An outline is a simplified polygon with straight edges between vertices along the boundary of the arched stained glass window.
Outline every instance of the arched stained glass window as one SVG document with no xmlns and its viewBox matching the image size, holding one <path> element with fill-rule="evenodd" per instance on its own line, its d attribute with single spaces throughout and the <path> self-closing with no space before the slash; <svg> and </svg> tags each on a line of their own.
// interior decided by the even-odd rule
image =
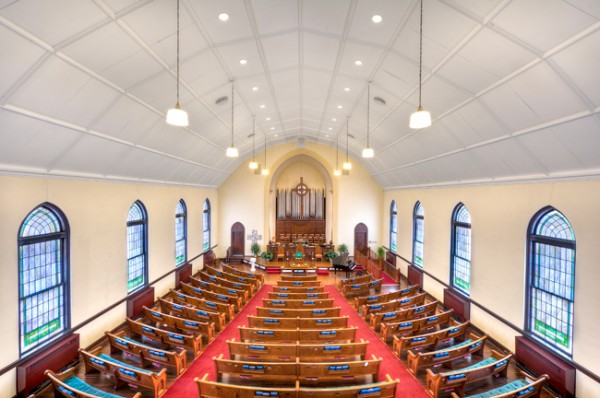
<svg viewBox="0 0 600 398">
<path fill-rule="evenodd" d="M 43 204 L 35 209 L 26 217 L 21 226 L 18 239 L 19 261 L 19 279 L 20 351 L 22 355 L 30 352 L 69 328 L 68 298 L 69 294 L 69 269 L 68 258 L 69 230 L 66 218 L 59 209 L 50 204 Z"/>
<path fill-rule="evenodd" d="M 572 355 L 573 341 L 573 311 L 575 275 L 575 236 L 569 221 L 556 209 L 549 207 L 540 211 L 533 217 L 528 230 L 528 245 L 527 310 L 527 318 L 526 323 L 527 331 L 561 353 Z"/>
<path fill-rule="evenodd" d="M 182 198 L 178 203 L 176 209 L 175 236 L 175 246 L 176 266 L 183 264 L 187 261 L 187 208 Z"/>
<path fill-rule="evenodd" d="M 211 207 L 209 199 L 206 199 L 204 203 L 203 212 L 203 251 L 208 250 L 211 246 Z"/>
<path fill-rule="evenodd" d="M 471 251 L 471 218 L 467 208 L 464 204 L 460 203 L 455 207 L 452 217 L 451 246 L 451 286 L 466 295 L 470 294 Z"/>
<path fill-rule="evenodd" d="M 414 208 L 413 217 L 413 257 L 412 262 L 420 267 L 423 267 L 424 236 L 424 210 L 422 205 L 420 201 L 417 201 Z"/>
<path fill-rule="evenodd" d="M 391 251 L 396 252 L 397 248 L 397 206 L 396 201 L 392 200 L 390 208 L 390 245 Z"/>
<path fill-rule="evenodd" d="M 135 290 L 147 284 L 148 266 L 147 254 L 148 226 L 147 214 L 144 206 L 141 201 L 137 201 L 130 207 L 127 218 L 127 248 L 128 270 L 128 292 Z"/>
</svg>

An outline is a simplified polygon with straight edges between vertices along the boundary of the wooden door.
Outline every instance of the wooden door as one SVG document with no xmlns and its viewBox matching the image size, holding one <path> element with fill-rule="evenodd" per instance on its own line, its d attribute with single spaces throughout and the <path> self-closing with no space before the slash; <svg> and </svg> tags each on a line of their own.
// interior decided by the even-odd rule
<svg viewBox="0 0 600 398">
<path fill-rule="evenodd" d="M 368 228 L 364 223 L 360 223 L 355 226 L 354 235 L 354 249 L 364 255 L 367 255 L 368 251 Z"/>
<path fill-rule="evenodd" d="M 231 230 L 231 242 L 232 254 L 240 254 L 245 255 L 245 239 L 244 241 L 245 233 L 245 227 L 239 222 L 237 222 L 232 225 Z"/>
</svg>

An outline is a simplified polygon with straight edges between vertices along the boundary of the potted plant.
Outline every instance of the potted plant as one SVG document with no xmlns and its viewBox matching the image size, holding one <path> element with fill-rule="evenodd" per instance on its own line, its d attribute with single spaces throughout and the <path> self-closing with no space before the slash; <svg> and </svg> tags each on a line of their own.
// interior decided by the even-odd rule
<svg viewBox="0 0 600 398">
<path fill-rule="evenodd" d="M 329 261 L 336 257 L 336 253 L 332 250 L 330 248 L 330 250 L 324 253 L 323 256 L 327 261 Z"/>
<path fill-rule="evenodd" d="M 255 243 L 252 244 L 251 248 L 252 254 L 253 252 L 254 257 L 257 257 L 260 252 L 260 248 L 261 249 L 259 244 L 255 242 Z"/>
<path fill-rule="evenodd" d="M 379 266 L 381 267 L 385 256 L 385 250 L 383 246 L 381 246 L 377 248 L 377 253 L 379 262 Z"/>
<path fill-rule="evenodd" d="M 346 244 L 343 243 L 338 246 L 338 252 L 341 256 L 344 253 L 348 253 L 348 248 Z"/>
<path fill-rule="evenodd" d="M 272 260 L 273 256 L 273 253 L 269 252 L 264 252 L 264 250 L 261 254 L 261 257 L 267 261 L 268 261 Z"/>
</svg>

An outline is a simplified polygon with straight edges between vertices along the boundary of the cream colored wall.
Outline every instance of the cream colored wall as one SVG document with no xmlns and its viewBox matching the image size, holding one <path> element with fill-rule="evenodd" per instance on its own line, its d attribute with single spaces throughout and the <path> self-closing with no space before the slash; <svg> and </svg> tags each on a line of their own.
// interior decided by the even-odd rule
<svg viewBox="0 0 600 398">
<path fill-rule="evenodd" d="M 188 258 L 199 254 L 202 250 L 202 214 L 204 199 L 209 198 L 212 204 L 213 220 L 218 219 L 218 199 L 216 189 L 206 189 L 70 180 L 1 176 L 0 181 L 0 207 L 1 211 L 0 236 L 0 263 L 2 267 L 2 276 L 0 280 L 0 299 L 1 305 L 0 339 L 7 343 L 0 352 L 0 369 L 19 358 L 18 345 L 18 266 L 17 237 L 20 225 L 29 212 L 42 203 L 49 202 L 61 209 L 67 217 L 70 227 L 71 312 L 71 326 L 76 325 L 123 298 L 127 295 L 126 252 L 126 219 L 129 208 L 135 200 L 141 200 L 147 208 L 149 219 L 149 281 L 153 280 L 174 268 L 174 219 L 176 203 L 183 198 L 186 203 L 188 212 Z M 82 346 L 89 344 L 102 336 L 105 330 L 113 328 L 124 321 L 125 306 L 121 305 L 79 331 Z M 0 377 L 0 396 L 13 396 L 15 387 L 14 371 Z M 155 286 L 157 295 L 164 294 L 174 282 L 173 276 L 166 278 Z M 213 237 L 218 235 L 217 224 L 213 221 Z"/>
<path fill-rule="evenodd" d="M 277 189 L 291 189 L 300 183 L 300 177 L 302 177 L 304 182 L 309 188 L 324 189 L 325 187 L 325 183 L 322 176 L 316 168 L 304 161 L 299 161 L 289 166 L 280 176 L 277 182 Z"/>
<path fill-rule="evenodd" d="M 327 192 L 327 200 L 333 203 L 332 231 L 326 231 L 326 236 L 333 236 L 334 243 L 346 243 L 353 252 L 354 226 L 361 221 L 369 227 L 369 239 L 374 247 L 382 243 L 380 237 L 381 204 L 383 196 L 383 190 L 361 165 L 354 158 L 352 173 L 348 176 L 333 177 L 332 173 L 335 166 L 335 149 L 328 146 L 312 143 L 306 143 L 305 148 L 299 149 L 293 144 L 283 144 L 268 148 L 268 161 L 270 172 L 269 176 L 255 175 L 249 170 L 247 161 L 242 163 L 219 188 L 220 208 L 233 210 L 220 212 L 219 224 L 221 228 L 218 255 L 223 257 L 230 242 L 230 229 L 234 222 L 238 221 L 244 224 L 247 235 L 255 228 L 264 238 L 260 243 L 263 250 L 270 237 L 274 235 L 274 225 L 268 214 L 274 203 L 269 203 L 271 180 L 276 169 L 287 160 L 300 155 L 306 155 L 315 159 L 324 166 L 333 182 L 333 192 Z M 283 173 L 286 181 L 295 181 L 294 186 L 299 180 L 300 175 L 293 176 L 293 170 L 300 171 L 296 166 L 290 166 L 290 170 Z M 250 254 L 250 241 L 245 241 L 245 253 Z M 256 159 L 263 159 L 264 154 L 257 154 Z"/>
<path fill-rule="evenodd" d="M 412 259 L 412 213 L 415 202 L 420 199 L 425 210 L 424 264 L 425 270 L 447 283 L 449 278 L 450 221 L 452 212 L 457 203 L 462 201 L 469 209 L 472 221 L 472 283 L 471 298 L 518 326 L 524 328 L 525 300 L 524 292 L 525 280 L 526 233 L 530 220 L 537 211 L 546 206 L 553 206 L 564 214 L 572 225 L 576 238 L 576 291 L 574 315 L 575 328 L 573 360 L 597 374 L 600 374 L 600 348 L 597 338 L 600 328 L 600 318 L 595 315 L 600 305 L 600 269 L 597 262 L 600 257 L 600 181 L 580 181 L 540 183 L 412 190 L 391 190 L 384 193 L 383 208 L 387 210 L 384 216 L 382 234 L 388 237 L 389 207 L 392 200 L 396 200 L 398 207 L 398 254 L 408 259 Z M 514 331 L 472 305 L 471 319 L 474 324 L 480 327 L 509 348 L 514 349 Z M 580 375 L 586 394 L 577 396 L 600 396 L 600 385 Z M 424 288 L 442 300 L 443 286 L 425 276 Z M 402 271 L 406 275 L 406 264 L 399 264 Z"/>
</svg>

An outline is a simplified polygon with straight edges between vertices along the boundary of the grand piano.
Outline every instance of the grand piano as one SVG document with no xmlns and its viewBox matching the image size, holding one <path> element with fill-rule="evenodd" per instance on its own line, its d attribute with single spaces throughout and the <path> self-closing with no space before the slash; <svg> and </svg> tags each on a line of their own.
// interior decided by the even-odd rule
<svg viewBox="0 0 600 398">
<path fill-rule="evenodd" d="M 342 253 L 342 254 L 332 259 L 332 265 L 335 273 L 337 276 L 337 270 L 341 271 L 346 272 L 346 277 L 348 278 L 350 272 L 356 268 L 356 264 L 352 261 L 348 259 L 349 253 Z"/>
</svg>

